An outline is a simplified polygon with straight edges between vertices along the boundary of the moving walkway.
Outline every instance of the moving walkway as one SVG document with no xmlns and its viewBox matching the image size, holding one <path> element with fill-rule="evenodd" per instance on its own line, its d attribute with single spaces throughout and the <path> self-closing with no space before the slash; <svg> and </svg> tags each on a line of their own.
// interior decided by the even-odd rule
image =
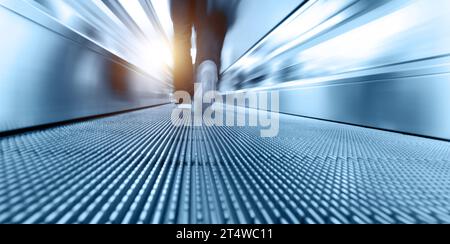
<svg viewBox="0 0 450 244">
<path fill-rule="evenodd" d="M 0 5 L 0 29 L 4 34 L 0 44 L 0 223 L 450 223 L 450 146 L 449 53 L 449 2 L 444 0 L 391 1 L 347 0 L 337 1 L 267 0 L 267 5 L 261 7 L 258 0 L 242 1 L 234 27 L 230 30 L 224 48 L 224 58 L 220 90 L 222 94 L 245 94 L 249 96 L 276 92 L 281 100 L 270 112 L 279 117 L 279 134 L 274 137 L 261 137 L 262 126 L 175 126 L 170 118 L 176 106 L 169 103 L 169 94 L 172 90 L 171 71 L 165 60 L 170 31 L 164 28 L 160 9 L 151 0 L 125 1 L 136 5 L 124 5 L 123 1 L 1 0 Z M 248 116 L 259 111 L 248 103 L 239 113 Z M 262 8 L 273 8 L 273 16 L 268 19 Z M 240 40 L 250 30 L 253 36 Z"/>
</svg>

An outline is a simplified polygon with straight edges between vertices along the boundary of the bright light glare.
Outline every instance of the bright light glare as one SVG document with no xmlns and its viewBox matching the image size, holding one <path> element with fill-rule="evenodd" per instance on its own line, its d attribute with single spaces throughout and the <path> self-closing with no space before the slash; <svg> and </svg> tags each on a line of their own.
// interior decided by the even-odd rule
<svg viewBox="0 0 450 244">
<path fill-rule="evenodd" d="M 380 55 L 380 50 L 386 51 L 386 48 L 393 45 L 386 45 L 386 43 L 396 43 L 395 38 L 401 33 L 405 33 L 409 30 L 413 29 L 415 23 L 409 19 L 420 16 L 420 11 L 415 5 L 409 7 L 385 16 L 368 24 L 362 26 L 342 35 L 314 47 L 301 53 L 298 59 L 310 66 L 308 72 L 311 72 L 320 68 L 321 72 L 327 70 L 332 72 L 346 69 L 342 66 L 352 66 L 366 62 L 370 62 L 377 59 L 377 56 Z M 395 49 L 390 52 L 395 53 Z"/>
<path fill-rule="evenodd" d="M 148 67 L 152 66 L 153 67 L 163 68 L 165 66 L 171 66 L 172 62 L 172 58 L 170 46 L 161 41 L 157 42 L 152 42 L 147 45 L 143 44 L 138 47 L 141 51 L 139 54 L 140 58 L 138 59 L 142 61 L 141 66 Z"/>
<path fill-rule="evenodd" d="M 170 5 L 169 0 L 151 0 L 152 5 L 157 15 L 164 30 L 169 38 L 170 40 L 173 35 L 173 26 L 170 13 Z"/>
<path fill-rule="evenodd" d="M 148 38 L 143 38 L 136 36 L 136 56 L 134 59 L 136 64 L 150 74 L 154 75 L 167 70 L 172 64 L 172 57 L 170 45 L 163 36 L 156 32 L 155 27 L 148 18 L 148 17 L 138 0 L 118 0 L 123 7 L 133 19 L 134 21 Z"/>
<path fill-rule="evenodd" d="M 153 31 L 153 26 L 151 22 L 149 20 L 145 12 L 140 4 L 138 0 L 119 0 L 120 3 L 133 19 L 136 24 L 140 27 L 142 31 L 146 32 L 147 31 Z"/>
<path fill-rule="evenodd" d="M 167 72 L 173 64 L 172 57 L 171 49 L 169 43 L 165 39 L 156 37 L 150 41 L 148 40 L 136 39 L 134 46 L 135 51 L 129 60 L 132 63 L 143 69 L 146 73 L 156 76 Z"/>
</svg>

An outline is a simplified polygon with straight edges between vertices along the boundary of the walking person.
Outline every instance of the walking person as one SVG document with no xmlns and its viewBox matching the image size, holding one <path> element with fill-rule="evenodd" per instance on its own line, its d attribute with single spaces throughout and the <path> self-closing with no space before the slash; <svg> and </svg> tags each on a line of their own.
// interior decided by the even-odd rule
<svg viewBox="0 0 450 244">
<path fill-rule="evenodd" d="M 216 90 L 221 64 L 221 55 L 224 42 L 227 31 L 234 21 L 238 0 L 171 0 L 171 13 L 174 29 L 174 87 L 175 91 L 185 91 L 194 97 L 194 82 L 201 83 L 204 92 Z M 197 53 L 195 59 L 195 64 L 192 64 L 192 58 L 191 54 L 193 29 L 195 29 Z"/>
</svg>

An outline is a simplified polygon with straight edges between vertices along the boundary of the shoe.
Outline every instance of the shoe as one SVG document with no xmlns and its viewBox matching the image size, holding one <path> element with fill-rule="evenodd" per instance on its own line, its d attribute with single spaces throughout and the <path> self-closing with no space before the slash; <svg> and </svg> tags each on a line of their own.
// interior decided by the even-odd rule
<svg viewBox="0 0 450 244">
<path fill-rule="evenodd" d="M 208 92 L 212 91 L 216 91 L 216 86 L 218 82 L 218 70 L 217 66 L 213 61 L 207 60 L 200 64 L 197 70 L 197 84 L 201 84 L 202 92 L 201 97 Z"/>
<path fill-rule="evenodd" d="M 179 104 L 179 100 L 178 102 L 177 99 L 176 100 L 173 93 L 170 93 L 169 96 L 169 103 L 174 104 Z"/>
</svg>

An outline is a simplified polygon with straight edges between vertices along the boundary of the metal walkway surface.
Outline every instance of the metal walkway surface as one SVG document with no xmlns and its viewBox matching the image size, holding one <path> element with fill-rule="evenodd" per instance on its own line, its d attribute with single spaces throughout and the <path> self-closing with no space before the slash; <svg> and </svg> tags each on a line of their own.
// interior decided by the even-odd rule
<svg viewBox="0 0 450 244">
<path fill-rule="evenodd" d="M 450 223 L 450 143 L 388 132 L 285 115 L 281 115 L 280 136 L 273 138 L 260 138 L 259 128 L 243 127 L 173 127 L 170 121 L 171 105 L 154 108 L 6 137 L 0 139 L 0 223 Z"/>
</svg>

